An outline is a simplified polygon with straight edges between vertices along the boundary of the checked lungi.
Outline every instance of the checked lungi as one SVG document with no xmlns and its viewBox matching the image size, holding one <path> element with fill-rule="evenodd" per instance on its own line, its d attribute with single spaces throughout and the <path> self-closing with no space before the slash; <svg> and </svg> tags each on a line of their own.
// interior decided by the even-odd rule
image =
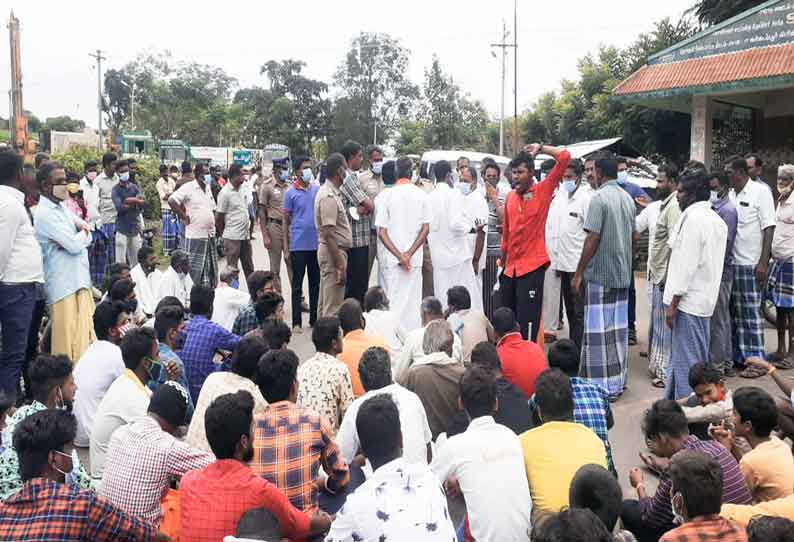
<svg viewBox="0 0 794 542">
<path fill-rule="evenodd" d="M 670 357 L 672 338 L 671 329 L 667 326 L 665 310 L 663 302 L 663 298 L 664 292 L 661 284 L 658 285 L 654 284 L 653 288 L 651 308 L 651 318 L 649 336 L 649 371 L 657 378 L 665 382 Z"/>
<path fill-rule="evenodd" d="M 777 308 L 789 309 L 794 308 L 794 259 L 790 259 L 784 260 L 774 259 L 771 267 L 769 271 L 768 292 L 769 297 Z"/>
<path fill-rule="evenodd" d="M 172 252 L 178 248 L 178 243 L 179 227 L 176 216 L 171 209 L 161 209 L 161 234 L 163 251 L 164 255 L 169 256 Z"/>
<path fill-rule="evenodd" d="M 106 271 L 108 267 L 108 244 L 107 237 L 102 228 L 92 230 L 92 241 L 88 248 L 89 265 L 92 284 L 100 290 L 104 289 L 105 283 Z"/>
<path fill-rule="evenodd" d="M 198 239 L 186 238 L 186 250 L 190 256 L 191 270 L 190 274 L 194 284 L 208 286 L 214 289 L 217 285 L 218 269 L 216 245 L 216 238 L 213 236 L 208 238 Z"/>
<path fill-rule="evenodd" d="M 605 288 L 595 282 L 588 282 L 586 286 L 586 299 L 584 319 L 584 328 L 580 376 L 605 389 L 610 397 L 617 397 L 624 392 L 628 363 L 628 288 L 614 289 Z"/>
<path fill-rule="evenodd" d="M 731 294 L 731 318 L 733 331 L 732 340 L 734 363 L 743 366 L 747 358 L 756 357 L 765 358 L 763 325 L 761 313 L 762 294 L 754 273 L 754 265 L 733 265 L 734 276 Z"/>
<path fill-rule="evenodd" d="M 665 399 L 676 400 L 688 397 L 693 391 L 689 385 L 689 371 L 691 366 L 699 362 L 709 362 L 710 318 L 692 315 L 679 310 L 676 313 L 672 331 L 672 346 L 666 380 Z"/>
</svg>

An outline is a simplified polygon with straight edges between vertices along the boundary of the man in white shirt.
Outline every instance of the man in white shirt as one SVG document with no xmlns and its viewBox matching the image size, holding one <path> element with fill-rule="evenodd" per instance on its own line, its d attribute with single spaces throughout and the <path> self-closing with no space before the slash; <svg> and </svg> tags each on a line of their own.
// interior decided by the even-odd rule
<svg viewBox="0 0 794 542">
<path fill-rule="evenodd" d="M 750 180 L 746 159 L 735 157 L 726 162 L 725 170 L 728 175 L 731 186 L 730 198 L 738 213 L 738 227 L 733 249 L 733 286 L 731 294 L 731 312 L 733 335 L 734 364 L 742 368 L 749 357 L 765 358 L 763 324 L 760 311 L 763 285 L 765 281 L 771 254 L 771 248 L 775 224 L 775 210 L 771 191 L 766 186 Z M 753 377 L 763 376 L 764 372 L 747 368 L 742 375 Z"/>
<path fill-rule="evenodd" d="M 36 284 L 44 283 L 43 264 L 41 250 L 36 238 L 31 215 L 24 205 L 25 198 L 22 188 L 22 160 L 11 150 L 0 152 L 0 326 L 2 334 L 2 351 L 0 355 L 0 389 L 10 398 L 17 397 L 17 389 L 25 360 L 29 331 L 36 302 Z"/>
<path fill-rule="evenodd" d="M 686 174 L 680 181 L 678 187 L 678 202 L 683 212 L 670 236 L 671 252 L 663 299 L 666 309 L 666 323 L 672 330 L 672 345 L 666 381 L 665 398 L 675 400 L 686 399 L 693 391 L 689 385 L 689 369 L 694 363 L 709 359 L 710 330 L 709 325 L 719 294 L 728 232 L 726 224 L 711 208 L 709 179 L 703 170 Z"/>
<path fill-rule="evenodd" d="M 118 428 L 137 418 L 145 416 L 149 405 L 149 399 L 152 393 L 147 386 L 152 363 L 159 361 L 159 347 L 154 331 L 149 328 L 137 328 L 129 331 L 121 341 L 121 350 L 125 368 L 124 372 L 114 380 L 99 404 L 90 436 L 90 457 L 91 475 L 93 479 L 100 480 L 103 474 L 106 455 L 112 434 Z"/>
<path fill-rule="evenodd" d="M 191 269 L 190 258 L 187 252 L 180 250 L 174 250 L 171 255 L 171 265 L 162 275 L 157 297 L 161 300 L 166 297 L 176 297 L 182 304 L 184 308 L 189 309 L 190 299 L 190 292 L 193 286 L 193 282 L 189 273 Z"/>
<path fill-rule="evenodd" d="M 218 206 L 216 216 L 216 228 L 218 233 L 223 239 L 224 249 L 228 265 L 236 269 L 239 259 L 245 278 L 254 271 L 251 242 L 251 219 L 249 213 L 249 193 L 246 189 L 239 164 L 232 164 L 229 169 L 229 180 L 218 195 Z"/>
<path fill-rule="evenodd" d="M 112 194 L 113 188 L 120 182 L 115 171 L 115 163 L 118 157 L 113 152 L 103 153 L 102 162 L 102 171 L 95 180 L 94 184 L 97 188 L 99 203 L 99 208 L 101 229 L 104 234 L 107 252 L 106 265 L 109 265 L 115 262 L 115 238 L 117 214 L 117 210 L 112 198 Z M 103 275 L 106 274 L 107 270 L 103 270 Z"/>
<path fill-rule="evenodd" d="M 385 340 L 389 347 L 389 352 L 392 360 L 397 360 L 401 354 L 407 333 L 400 322 L 397 314 L 389 309 L 389 301 L 384 289 L 379 286 L 373 286 L 366 293 L 364 297 L 364 312 L 365 323 L 364 330 L 367 335 L 380 337 Z"/>
<path fill-rule="evenodd" d="M 92 344 L 75 365 L 74 377 L 77 388 L 73 409 L 73 413 L 77 421 L 76 446 L 85 447 L 89 446 L 90 438 L 98 406 L 113 382 L 124 373 L 125 366 L 119 345 L 123 336 L 129 327 L 130 316 L 126 304 L 120 301 L 106 301 L 97 306 L 94 315 L 94 325 L 97 341 Z"/>
<path fill-rule="evenodd" d="M 216 287 L 218 270 L 217 261 L 215 219 L 214 212 L 216 208 L 210 185 L 211 178 L 209 174 L 205 174 L 204 166 L 198 163 L 195 168 L 195 179 L 184 184 L 169 197 L 169 206 L 185 225 L 185 248 L 190 256 L 191 268 L 190 274 L 194 283 L 206 285 L 212 288 Z"/>
<path fill-rule="evenodd" d="M 493 374 L 486 368 L 472 365 L 465 373 L 460 384 L 460 401 L 471 421 L 467 431 L 450 438 L 439 447 L 431 465 L 433 471 L 442 483 L 458 485 L 466 503 L 469 529 L 473 540 L 489 540 L 505 542 L 526 541 L 530 538 L 532 501 L 524 465 L 523 451 L 517 436 L 507 427 L 494 423 L 493 414 L 497 410 L 496 385 Z"/>
<path fill-rule="evenodd" d="M 215 290 L 215 296 L 213 304 L 213 308 L 212 321 L 223 327 L 228 331 L 231 331 L 235 321 L 239 314 L 241 309 L 249 303 L 250 298 L 247 293 L 231 286 L 234 281 L 238 280 L 239 273 L 238 269 L 231 267 L 227 267 L 220 275 L 220 280 L 218 286 Z"/>
<path fill-rule="evenodd" d="M 466 242 L 468 250 L 466 256 L 471 259 L 471 264 L 474 274 L 474 280 L 471 284 L 471 289 L 467 286 L 472 298 L 472 308 L 483 312 L 482 277 L 481 273 L 485 268 L 486 260 L 484 256 L 486 241 L 486 229 L 489 217 L 489 210 L 484 186 L 479 185 L 476 168 L 469 166 L 461 168 L 461 179 L 457 187 L 464 195 L 464 211 L 471 227 L 466 237 Z"/>
<path fill-rule="evenodd" d="M 427 196 L 432 217 L 428 235 L 428 241 L 433 263 L 433 275 L 434 289 L 446 310 L 446 292 L 455 285 L 462 285 L 471 291 L 476 282 L 468 247 L 467 238 L 472 225 L 466 214 L 463 194 L 458 188 L 452 189 L 452 176 L 449 165 L 446 161 L 439 161 L 434 166 L 437 187 Z"/>
<path fill-rule="evenodd" d="M 787 164 L 779 166 L 777 184 L 779 196 L 776 213 L 776 224 L 771 251 L 774 262 L 773 268 L 770 272 L 770 287 L 772 300 L 777 310 L 777 321 L 778 347 L 775 353 L 770 355 L 770 360 L 780 362 L 787 358 L 794 364 L 794 190 L 794 165 Z M 788 344 L 785 340 L 788 331 Z"/>
<path fill-rule="evenodd" d="M 417 308 L 421 301 L 422 289 L 422 262 L 423 258 L 422 245 L 427 237 L 432 215 L 427 195 L 410 180 L 414 164 L 410 158 L 402 157 L 396 162 L 396 173 L 397 181 L 394 187 L 378 196 L 379 205 L 376 210 L 375 225 L 378 229 L 378 234 L 385 247 L 383 262 L 384 273 L 392 308 L 399 316 L 401 324 L 407 329 L 418 327 L 420 315 Z"/>
<path fill-rule="evenodd" d="M 154 316 L 157 305 L 161 299 L 159 296 L 160 284 L 163 273 L 156 268 L 156 257 L 154 249 L 146 245 L 138 250 L 137 256 L 138 264 L 130 270 L 130 276 L 135 284 L 135 292 L 139 305 L 139 312 L 142 312 L 148 319 Z"/>
<path fill-rule="evenodd" d="M 429 323 L 435 320 L 445 320 L 444 312 L 440 300 L 435 297 L 427 297 L 422 300 L 420 309 L 421 317 L 421 327 L 414 329 L 407 334 L 401 350 L 394 363 L 393 369 L 394 379 L 399 382 L 403 379 L 412 365 L 418 360 L 424 357 L 423 340 L 425 331 Z M 453 358 L 458 361 L 463 362 L 463 352 L 461 340 L 457 335 L 453 333 Z"/>
<path fill-rule="evenodd" d="M 389 394 L 380 394 L 364 401 L 355 419 L 356 431 L 360 438 L 362 451 L 374 469 L 374 474 L 350 495 L 334 520 L 326 540 L 350 542 L 360 541 L 373 542 L 392 540 L 435 542 L 449 542 L 456 539 L 443 488 L 426 464 L 412 463 L 403 455 L 404 441 L 404 430 L 401 426 L 401 411 Z"/>
<path fill-rule="evenodd" d="M 90 270 L 93 285 L 101 290 L 105 280 L 105 270 L 107 266 L 107 250 L 104 234 L 101 230 L 100 199 L 99 188 L 96 182 L 98 171 L 98 165 L 96 161 L 91 160 L 84 163 L 84 175 L 80 181 L 80 186 L 87 211 L 87 220 L 92 229 L 92 243 L 88 249 Z"/>
<path fill-rule="evenodd" d="M 387 394 L 391 396 L 398 408 L 403 440 L 403 456 L 408 463 L 418 463 L 427 465 L 431 457 L 431 444 L 432 436 L 423 404 L 416 394 L 393 382 L 389 354 L 384 348 L 372 347 L 365 351 L 359 363 L 359 373 L 365 394 L 355 399 L 347 408 L 336 436 L 336 441 L 345 463 L 350 464 L 359 452 L 361 444 L 356 425 L 356 419 L 362 404 L 369 399 L 377 395 Z"/>
</svg>

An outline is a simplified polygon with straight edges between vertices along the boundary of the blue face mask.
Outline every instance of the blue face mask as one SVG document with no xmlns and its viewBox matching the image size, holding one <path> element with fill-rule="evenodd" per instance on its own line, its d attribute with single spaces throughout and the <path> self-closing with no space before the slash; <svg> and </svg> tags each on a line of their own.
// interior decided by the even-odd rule
<svg viewBox="0 0 794 542">
<path fill-rule="evenodd" d="M 382 172 L 383 164 L 383 162 L 373 162 L 371 165 L 371 169 L 373 173 L 374 174 L 380 176 Z"/>
<path fill-rule="evenodd" d="M 625 183 L 628 179 L 628 171 L 626 170 L 622 170 L 624 171 L 619 171 L 617 177 L 618 182 L 623 183 Z"/>
<path fill-rule="evenodd" d="M 283 182 L 285 182 L 288 178 L 288 172 L 285 170 L 281 170 L 279 176 L 280 180 Z"/>
<path fill-rule="evenodd" d="M 313 173 L 311 169 L 310 168 L 306 168 L 302 170 L 302 179 L 304 183 L 308 184 L 313 178 Z"/>
<path fill-rule="evenodd" d="M 576 188 L 576 181 L 572 180 L 567 180 L 567 179 L 562 181 L 561 185 L 565 191 L 566 190 L 569 193 L 573 192 Z"/>
<path fill-rule="evenodd" d="M 129 181 L 130 177 L 130 176 L 129 172 L 124 172 L 119 175 L 119 180 L 123 182 L 125 182 Z"/>
<path fill-rule="evenodd" d="M 469 183 L 464 181 L 459 183 L 458 186 L 459 189 L 463 194 L 465 196 L 469 195 L 472 191 L 471 186 Z"/>
<path fill-rule="evenodd" d="M 210 183 L 212 178 L 210 174 L 205 174 L 203 178 L 204 178 L 204 182 L 208 184 Z"/>
</svg>

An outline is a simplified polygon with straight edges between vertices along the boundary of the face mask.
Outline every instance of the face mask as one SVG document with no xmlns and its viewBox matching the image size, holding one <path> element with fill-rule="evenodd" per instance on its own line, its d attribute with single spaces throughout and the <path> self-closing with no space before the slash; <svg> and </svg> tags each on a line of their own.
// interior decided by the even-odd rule
<svg viewBox="0 0 794 542">
<path fill-rule="evenodd" d="M 72 407 L 71 403 L 68 403 L 64 400 L 61 386 L 57 389 L 58 391 L 58 398 L 56 399 L 55 408 L 58 410 L 71 411 L 71 407 Z"/>
<path fill-rule="evenodd" d="M 681 525 L 685 523 L 685 518 L 681 514 L 677 513 L 675 507 L 674 502 L 676 496 L 680 496 L 680 493 L 678 493 L 671 498 L 671 510 L 674 517 L 673 522 L 674 524 Z"/>
<path fill-rule="evenodd" d="M 179 178 L 178 173 L 172 173 L 171 172 L 170 177 L 175 180 Z"/>
<path fill-rule="evenodd" d="M 371 165 L 371 169 L 374 175 L 381 175 L 383 164 L 383 162 L 373 162 Z"/>
<path fill-rule="evenodd" d="M 66 472 L 62 471 L 56 467 L 57 471 L 65 476 L 65 483 L 69 485 L 76 485 L 80 468 L 80 464 L 79 457 L 76 450 L 74 448 L 71 455 L 55 450 L 58 454 L 66 457 L 70 457 L 72 461 L 72 468 L 70 472 Z"/>
<path fill-rule="evenodd" d="M 86 173 L 86 177 L 89 181 L 93 182 L 96 178 L 97 176 L 97 172 L 95 171 L 90 171 Z"/>
<path fill-rule="evenodd" d="M 778 182 L 777 185 L 778 190 L 781 196 L 788 196 L 792 191 L 793 186 L 794 188 L 794 183 L 790 182 L 785 183 Z"/>
<path fill-rule="evenodd" d="M 721 199 L 718 191 L 711 190 L 710 193 L 710 197 L 709 201 L 713 204 L 718 202 Z"/>
<path fill-rule="evenodd" d="M 467 181 L 466 183 L 465 181 L 458 184 L 458 187 L 465 197 L 471 193 L 471 186 Z"/>
<path fill-rule="evenodd" d="M 576 181 L 566 179 L 562 181 L 561 185 L 565 191 L 569 193 L 573 192 L 576 188 Z"/>
<path fill-rule="evenodd" d="M 54 198 L 60 201 L 64 201 L 68 196 L 68 189 L 66 185 L 56 185 L 52 187 L 52 194 Z"/>
<path fill-rule="evenodd" d="M 236 278 L 232 280 L 230 284 L 230 287 L 237 289 L 239 289 L 239 279 L 236 279 Z"/>
<path fill-rule="evenodd" d="M 622 183 L 627 181 L 628 179 L 628 172 L 627 170 L 623 170 L 618 172 L 617 180 Z"/>
<path fill-rule="evenodd" d="M 209 184 L 210 183 L 212 178 L 210 174 L 205 174 L 203 177 L 205 183 Z"/>
<path fill-rule="evenodd" d="M 288 172 L 285 170 L 281 170 L 279 176 L 280 180 L 283 182 L 285 182 L 288 178 Z"/>
<path fill-rule="evenodd" d="M 306 168 L 302 170 L 302 180 L 303 182 L 308 184 L 313 178 L 313 173 L 311 169 L 310 168 Z"/>
<path fill-rule="evenodd" d="M 125 182 L 129 181 L 130 177 L 130 176 L 129 172 L 125 172 L 120 174 L 119 175 L 119 179 L 121 182 Z"/>
</svg>

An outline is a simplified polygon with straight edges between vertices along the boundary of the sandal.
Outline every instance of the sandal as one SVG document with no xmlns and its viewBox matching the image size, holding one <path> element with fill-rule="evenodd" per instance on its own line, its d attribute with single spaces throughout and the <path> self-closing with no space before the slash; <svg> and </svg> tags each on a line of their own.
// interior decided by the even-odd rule
<svg viewBox="0 0 794 542">
<path fill-rule="evenodd" d="M 749 366 L 737 374 L 739 377 L 747 379 L 754 379 L 762 377 L 766 375 L 767 371 L 762 368 L 754 366 Z"/>
<path fill-rule="evenodd" d="M 786 357 L 778 360 L 774 360 L 770 359 L 770 363 L 778 369 L 783 370 L 787 370 L 794 369 L 794 358 L 790 357 Z"/>
<path fill-rule="evenodd" d="M 768 362 L 772 363 L 779 362 L 785 359 L 785 358 L 786 357 L 781 355 L 776 352 L 770 352 L 772 353 L 767 353 L 766 358 Z"/>
<path fill-rule="evenodd" d="M 666 387 L 665 381 L 657 377 L 651 380 L 651 385 L 656 388 L 663 389 Z"/>
</svg>

